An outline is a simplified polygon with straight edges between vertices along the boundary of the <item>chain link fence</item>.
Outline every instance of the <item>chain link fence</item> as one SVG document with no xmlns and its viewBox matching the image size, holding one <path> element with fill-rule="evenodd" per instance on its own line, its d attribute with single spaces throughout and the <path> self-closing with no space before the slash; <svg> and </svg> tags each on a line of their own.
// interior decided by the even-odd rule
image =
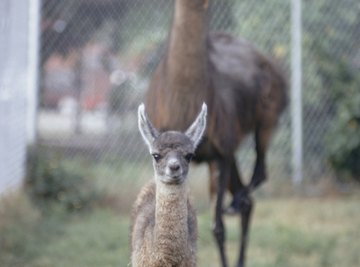
<svg viewBox="0 0 360 267">
<path fill-rule="evenodd" d="M 126 194 L 128 188 L 152 174 L 150 161 L 137 129 L 136 110 L 142 100 L 150 78 L 163 53 L 171 21 L 173 1 L 157 0 L 152 1 L 126 0 L 87 0 L 71 1 L 43 0 L 41 8 L 41 73 L 37 133 L 40 146 L 59 154 L 69 168 L 91 170 L 90 175 L 107 190 Z M 360 64 L 359 32 L 360 26 L 358 1 L 352 0 L 338 1 L 332 0 L 303 1 L 302 57 L 303 63 L 303 116 L 304 180 L 312 183 L 335 176 L 328 162 L 329 132 L 337 110 L 337 93 L 333 90 L 334 82 L 339 81 L 338 63 L 343 62 L 358 72 Z M 245 38 L 257 45 L 261 50 L 276 57 L 283 65 L 290 80 L 291 24 L 291 1 L 275 0 L 261 2 L 248 0 L 242 1 L 211 1 L 211 21 L 210 26 L 212 30 L 224 30 Z M 284 112 L 274 137 L 268 154 L 269 182 L 259 191 L 265 194 L 278 194 L 286 185 L 291 186 L 291 133 L 290 108 Z M 255 156 L 253 140 L 249 136 L 239 149 L 238 162 L 246 178 L 251 176 Z M 199 184 L 207 183 L 207 168 L 202 166 L 195 171 L 201 178 Z"/>
</svg>

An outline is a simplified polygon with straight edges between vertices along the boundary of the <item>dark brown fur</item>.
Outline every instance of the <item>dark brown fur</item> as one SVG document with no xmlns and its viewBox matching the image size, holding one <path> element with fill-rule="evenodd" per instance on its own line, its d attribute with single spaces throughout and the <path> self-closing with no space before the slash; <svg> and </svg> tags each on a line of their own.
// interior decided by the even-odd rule
<svg viewBox="0 0 360 267">
<path fill-rule="evenodd" d="M 195 160 L 199 162 L 209 162 L 211 194 L 217 192 L 214 234 L 218 245 L 223 266 L 227 266 L 224 248 L 224 229 L 222 217 L 223 194 L 226 188 L 234 195 L 233 207 L 242 214 L 242 246 L 237 266 L 244 266 L 245 250 L 249 223 L 251 215 L 252 205 L 251 192 L 266 179 L 265 153 L 273 130 L 281 113 L 287 105 L 287 84 L 282 71 L 272 60 L 263 54 L 248 42 L 225 33 L 215 33 L 207 34 L 206 25 L 207 1 L 201 0 L 176 0 L 173 24 L 170 33 L 167 53 L 157 68 L 149 87 L 146 97 L 147 112 L 155 127 L 162 129 L 173 129 L 182 131 L 188 127 L 198 111 L 202 103 L 206 102 L 208 106 L 208 125 L 202 142 L 197 149 Z M 241 176 L 237 168 L 234 154 L 240 143 L 246 135 L 253 132 L 255 136 L 257 158 L 252 179 L 248 186 L 244 186 L 241 180 Z"/>
</svg>

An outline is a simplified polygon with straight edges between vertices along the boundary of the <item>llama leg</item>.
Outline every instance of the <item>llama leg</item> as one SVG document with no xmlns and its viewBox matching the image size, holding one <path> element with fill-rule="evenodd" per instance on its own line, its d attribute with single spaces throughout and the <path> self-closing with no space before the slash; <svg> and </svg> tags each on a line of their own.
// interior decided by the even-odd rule
<svg viewBox="0 0 360 267">
<path fill-rule="evenodd" d="M 223 159 L 219 163 L 219 168 L 220 174 L 217 180 L 217 194 L 215 210 L 215 220 L 213 230 L 213 234 L 215 238 L 219 250 L 222 267 L 228 267 L 225 252 L 225 230 L 222 216 L 223 208 L 223 202 L 224 194 L 228 181 L 230 173 L 230 166 L 228 166 L 227 160 Z"/>
<path fill-rule="evenodd" d="M 247 248 L 248 238 L 249 229 L 251 218 L 253 207 L 253 201 L 250 195 L 246 194 L 246 198 L 244 197 L 242 198 L 241 209 L 241 234 L 240 238 L 241 242 L 237 267 L 244 267 L 245 265 L 245 257 Z"/>
<path fill-rule="evenodd" d="M 240 224 L 241 229 L 239 257 L 237 267 L 245 267 L 245 258 L 247 247 L 249 229 L 251 218 L 253 206 L 253 201 L 248 192 L 248 188 L 243 185 L 241 178 L 241 174 L 238 170 L 235 157 L 233 157 L 231 163 L 231 176 L 229 184 L 229 189 L 233 196 L 233 200 L 230 207 L 237 212 L 240 216 L 241 226 Z"/>
<path fill-rule="evenodd" d="M 226 208 L 225 207 L 224 213 L 229 214 L 240 214 L 240 208 L 241 196 L 243 195 L 243 191 L 246 191 L 246 187 L 243 185 L 240 173 L 237 167 L 235 158 L 233 157 L 231 164 L 230 170 L 231 170 L 230 180 L 227 185 L 227 188 L 233 197 L 231 204 Z M 218 163 L 217 161 L 211 161 L 208 166 L 209 168 L 209 189 L 211 200 L 212 200 L 217 191 L 217 184 L 220 173 Z"/>
<path fill-rule="evenodd" d="M 267 177 L 266 172 L 266 160 L 265 162 L 266 151 L 271 137 L 272 131 L 272 127 L 264 127 L 260 126 L 256 129 L 255 134 L 256 156 L 256 161 L 253 175 L 249 185 L 249 192 L 251 192 L 256 189 L 259 185 L 265 181 Z"/>
<path fill-rule="evenodd" d="M 217 161 L 212 161 L 208 163 L 209 171 L 209 186 L 210 200 L 212 201 L 217 192 L 217 185 L 219 177 L 219 170 Z"/>
<path fill-rule="evenodd" d="M 244 194 L 248 195 L 246 191 L 247 189 L 242 182 L 241 175 L 240 171 L 239 171 L 237 166 L 235 157 L 233 155 L 231 163 L 231 173 L 230 180 L 228 184 L 228 188 L 233 197 L 232 201 L 228 208 L 225 211 L 225 213 L 230 214 L 240 214 L 241 200 Z"/>
</svg>

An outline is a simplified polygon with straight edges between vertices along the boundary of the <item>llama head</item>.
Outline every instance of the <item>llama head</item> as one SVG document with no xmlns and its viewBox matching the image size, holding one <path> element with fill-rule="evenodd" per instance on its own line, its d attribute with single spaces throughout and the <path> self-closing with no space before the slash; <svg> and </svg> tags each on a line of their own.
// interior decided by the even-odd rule
<svg viewBox="0 0 360 267">
<path fill-rule="evenodd" d="M 184 133 L 176 131 L 171 131 L 159 132 L 152 124 L 149 120 L 145 112 L 145 108 L 144 104 L 141 104 L 138 109 L 138 124 L 140 132 L 153 158 L 153 164 L 156 177 L 162 182 L 166 184 L 181 184 L 186 179 L 188 172 L 190 162 L 194 154 L 196 148 L 200 141 L 205 130 L 206 124 L 207 107 L 205 103 L 203 103 L 201 112 L 189 128 Z"/>
</svg>

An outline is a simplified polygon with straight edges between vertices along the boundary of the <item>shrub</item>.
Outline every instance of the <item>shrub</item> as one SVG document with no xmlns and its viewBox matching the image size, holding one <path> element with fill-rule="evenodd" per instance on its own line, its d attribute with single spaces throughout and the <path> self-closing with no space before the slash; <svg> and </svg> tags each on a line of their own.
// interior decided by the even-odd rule
<svg viewBox="0 0 360 267">
<path fill-rule="evenodd" d="M 25 180 L 25 188 L 35 203 L 41 207 L 45 207 L 49 204 L 58 203 L 68 211 L 82 210 L 91 207 L 99 197 L 99 195 L 95 187 L 88 178 L 88 174 L 86 169 L 70 169 L 66 167 L 64 159 L 59 154 L 39 148 L 41 149 L 32 149 L 29 153 L 27 165 L 27 174 Z"/>
<path fill-rule="evenodd" d="M 333 74 L 329 79 L 329 88 L 335 96 L 334 115 L 327 138 L 328 157 L 330 163 L 337 173 L 346 177 L 351 177 L 360 182 L 360 92 L 359 88 L 360 84 L 360 78 L 356 69 L 352 68 L 345 63 L 342 62 L 338 63 L 333 63 L 332 68 L 328 65 L 327 72 Z"/>
</svg>

